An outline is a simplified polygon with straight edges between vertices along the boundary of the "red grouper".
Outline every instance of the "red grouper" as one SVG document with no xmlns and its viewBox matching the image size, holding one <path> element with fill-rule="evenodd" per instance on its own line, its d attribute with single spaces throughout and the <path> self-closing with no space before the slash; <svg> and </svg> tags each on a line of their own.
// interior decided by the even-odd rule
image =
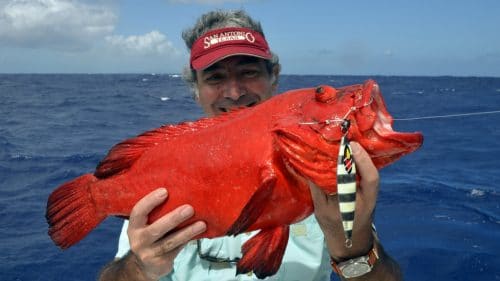
<svg viewBox="0 0 500 281">
<path fill-rule="evenodd" d="M 99 164 L 93 174 L 85 174 L 58 187 L 48 198 L 46 217 L 49 225 L 49 234 L 55 244 L 64 249 L 78 242 L 108 216 L 128 217 L 134 205 L 147 194 L 160 187 L 167 187 L 169 194 L 167 201 L 153 210 L 148 217 L 150 223 L 183 204 L 191 204 L 196 211 L 194 216 L 178 227 L 180 228 L 199 220 L 206 222 L 207 231 L 195 238 L 209 238 L 236 234 L 261 229 L 256 235 L 242 246 L 242 257 L 237 266 L 237 273 L 253 272 L 260 278 L 272 275 L 279 269 L 288 239 L 289 225 L 300 221 L 313 213 L 313 205 L 307 181 L 311 181 L 329 194 L 337 194 L 337 177 L 338 158 L 349 158 L 349 151 L 340 140 L 357 141 L 366 149 L 377 168 L 381 168 L 416 150 L 424 142 L 421 133 L 402 133 L 393 131 L 392 122 L 376 82 L 368 79 L 364 84 L 352 85 L 336 89 L 329 86 L 294 90 L 280 94 L 254 107 L 236 110 L 221 116 L 173 125 L 166 125 L 117 144 Z"/>
</svg>

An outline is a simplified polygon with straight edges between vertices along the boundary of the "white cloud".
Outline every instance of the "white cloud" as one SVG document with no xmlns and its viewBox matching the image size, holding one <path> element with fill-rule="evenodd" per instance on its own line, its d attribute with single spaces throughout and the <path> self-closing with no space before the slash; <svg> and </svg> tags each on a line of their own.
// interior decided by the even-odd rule
<svg viewBox="0 0 500 281">
<path fill-rule="evenodd" d="M 126 37 L 122 35 L 111 35 L 105 37 L 106 42 L 116 49 L 128 54 L 147 55 L 158 55 L 171 54 L 176 55 L 179 53 L 170 41 L 168 41 L 166 36 L 158 31 L 155 30 L 150 32 L 143 35 L 134 35 Z"/>
<path fill-rule="evenodd" d="M 88 4 L 70 0 L 12 0 L 12 1 L 0 1 L 0 44 L 10 46 L 36 48 L 43 47 L 47 47 L 65 50 L 80 50 L 88 48 L 94 39 L 99 38 L 111 33 L 114 29 L 118 17 L 111 7 L 104 5 L 92 4 Z"/>
</svg>

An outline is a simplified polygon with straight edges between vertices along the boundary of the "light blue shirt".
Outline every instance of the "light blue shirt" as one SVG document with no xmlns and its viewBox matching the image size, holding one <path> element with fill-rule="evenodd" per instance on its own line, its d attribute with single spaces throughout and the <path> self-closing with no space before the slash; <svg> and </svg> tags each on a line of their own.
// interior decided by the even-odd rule
<svg viewBox="0 0 500 281">
<path fill-rule="evenodd" d="M 330 280 L 331 271 L 329 254 L 325 246 L 323 234 L 314 216 L 313 214 L 301 222 L 291 225 L 289 239 L 282 263 L 278 273 L 263 280 L 284 280 L 289 281 L 300 280 L 325 281 Z M 174 261 L 173 270 L 169 275 L 160 279 L 161 281 L 208 280 L 219 280 L 223 281 L 236 280 L 261 280 L 252 274 L 245 274 L 235 275 L 236 271 L 235 263 L 222 262 L 224 263 L 211 262 L 201 258 L 198 253 L 198 245 L 197 241 L 191 241 L 183 248 Z M 254 235 L 256 232 L 241 234 L 234 237 L 224 237 L 213 239 L 200 239 L 201 252 L 205 254 L 209 253 L 212 257 L 227 259 L 233 259 L 241 257 L 241 245 Z M 115 257 L 122 258 L 130 249 L 127 233 L 128 221 L 125 221 L 120 237 L 118 251 Z"/>
</svg>

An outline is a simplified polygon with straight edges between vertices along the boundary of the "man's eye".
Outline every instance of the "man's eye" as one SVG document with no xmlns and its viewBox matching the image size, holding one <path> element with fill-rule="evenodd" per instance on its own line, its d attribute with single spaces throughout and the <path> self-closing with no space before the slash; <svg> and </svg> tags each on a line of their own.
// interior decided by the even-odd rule
<svg viewBox="0 0 500 281">
<path fill-rule="evenodd" d="M 241 73 L 246 77 L 249 78 L 256 77 L 259 73 L 259 71 L 258 70 L 248 69 L 249 70 L 245 70 Z"/>
<path fill-rule="evenodd" d="M 215 83 L 219 82 L 223 79 L 223 75 L 217 74 L 214 74 L 206 76 L 204 80 L 208 83 Z"/>
</svg>

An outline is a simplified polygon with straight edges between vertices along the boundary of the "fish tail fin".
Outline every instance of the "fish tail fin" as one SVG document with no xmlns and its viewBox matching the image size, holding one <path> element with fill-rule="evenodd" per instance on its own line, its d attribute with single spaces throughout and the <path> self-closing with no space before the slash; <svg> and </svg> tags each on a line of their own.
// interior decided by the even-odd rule
<svg viewBox="0 0 500 281">
<path fill-rule="evenodd" d="M 285 225 L 271 229 L 264 229 L 245 243 L 242 247 L 242 251 L 243 255 L 242 259 L 238 261 L 236 274 L 246 273 L 252 271 L 260 279 L 273 275 L 279 270 L 289 237 L 289 226 Z"/>
<path fill-rule="evenodd" d="M 104 212 L 99 212 L 96 207 L 89 190 L 91 184 L 98 180 L 93 174 L 86 174 L 77 178 L 58 187 L 48 198 L 46 213 L 46 218 L 49 225 L 48 234 L 57 246 L 63 249 L 68 248 L 82 239 L 102 221 L 106 216 Z"/>
</svg>

